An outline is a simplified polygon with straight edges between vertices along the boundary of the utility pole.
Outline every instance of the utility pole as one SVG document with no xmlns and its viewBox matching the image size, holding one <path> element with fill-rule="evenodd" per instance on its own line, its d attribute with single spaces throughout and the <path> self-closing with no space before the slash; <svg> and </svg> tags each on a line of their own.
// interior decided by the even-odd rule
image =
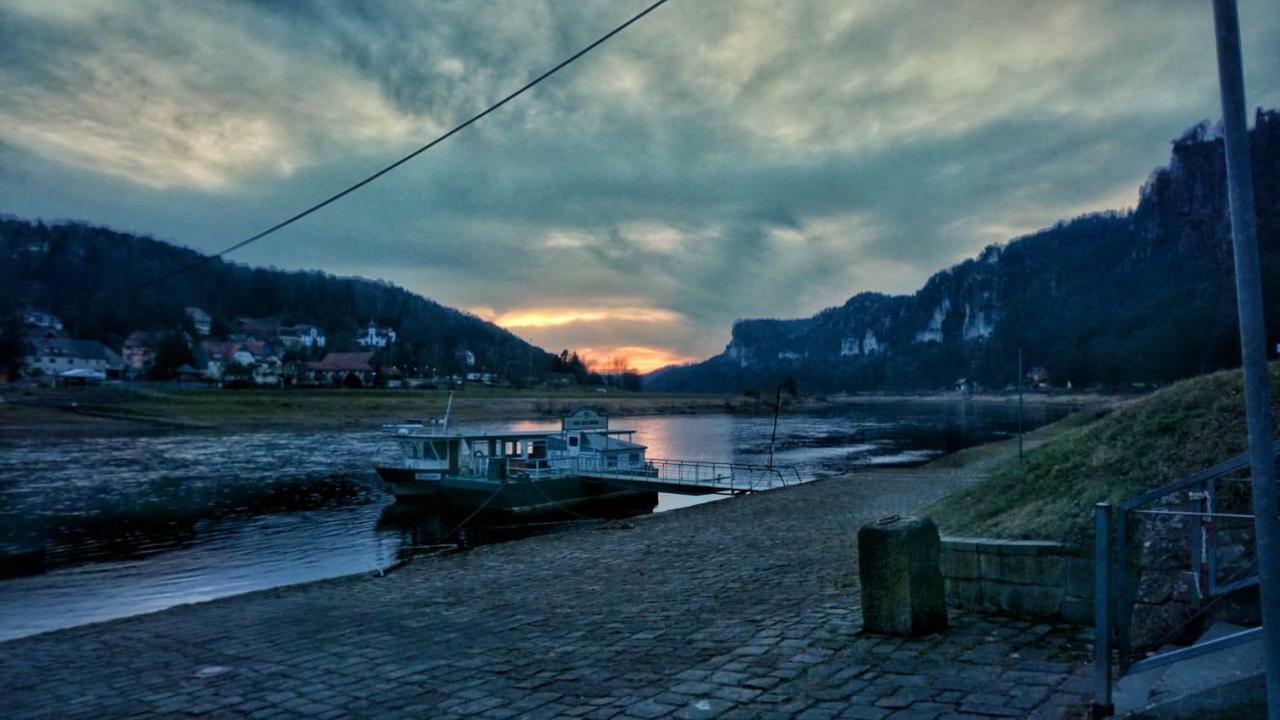
<svg viewBox="0 0 1280 720">
<path fill-rule="evenodd" d="M 1023 461 L 1023 380 L 1024 376 L 1023 367 L 1023 352 L 1020 346 L 1018 353 L 1018 378 L 1017 382 L 1018 392 L 1018 454 L 1019 462 Z"/>
<path fill-rule="evenodd" d="M 1238 312 L 1241 341 L 1258 566 L 1260 579 L 1269 720 L 1280 720 L 1280 518 L 1277 514 L 1276 477 L 1272 450 L 1273 424 L 1270 408 L 1266 342 L 1249 143 L 1237 7 L 1235 0 L 1212 0 L 1224 130 Z"/>
</svg>

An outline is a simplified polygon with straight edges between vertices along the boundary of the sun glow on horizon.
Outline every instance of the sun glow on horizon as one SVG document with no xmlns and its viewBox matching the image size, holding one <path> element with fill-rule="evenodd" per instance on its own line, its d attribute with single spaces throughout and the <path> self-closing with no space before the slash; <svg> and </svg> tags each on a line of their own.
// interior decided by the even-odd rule
<svg viewBox="0 0 1280 720">
<path fill-rule="evenodd" d="M 600 308 L 548 308 L 510 311 L 499 313 L 490 308 L 474 308 L 473 313 L 504 328 L 544 328 L 579 323 L 589 323 L 615 321 L 619 322 L 672 323 L 680 321 L 683 316 L 676 312 L 657 308 L 634 307 Z"/>
<path fill-rule="evenodd" d="M 604 371 L 612 364 L 616 363 L 643 374 L 670 365 L 690 363 L 702 359 L 697 357 L 680 355 L 665 348 L 635 345 L 634 346 L 598 347 L 584 347 L 576 351 L 583 360 L 593 369 Z"/>
<path fill-rule="evenodd" d="M 652 336 L 651 330 L 655 327 L 665 329 L 688 321 L 683 314 L 667 309 L 635 305 L 588 307 L 556 306 L 503 310 L 485 306 L 473 306 L 468 310 L 474 315 L 508 330 L 530 333 L 526 338 L 552 352 L 558 352 L 558 348 L 567 348 L 598 372 L 619 372 L 625 370 L 646 373 L 666 366 L 695 362 L 704 358 L 688 354 L 688 348 L 646 344 L 641 340 L 633 344 L 614 344 L 619 339 L 628 339 L 636 333 Z M 608 328 L 609 323 L 631 326 L 624 328 Z M 636 325 L 652 327 L 636 329 Z"/>
</svg>

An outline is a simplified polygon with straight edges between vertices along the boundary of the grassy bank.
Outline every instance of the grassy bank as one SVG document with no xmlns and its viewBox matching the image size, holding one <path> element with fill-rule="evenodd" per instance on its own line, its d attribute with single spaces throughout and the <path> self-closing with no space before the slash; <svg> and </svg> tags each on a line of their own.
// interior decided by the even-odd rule
<svg viewBox="0 0 1280 720">
<path fill-rule="evenodd" d="M 416 417 L 442 416 L 450 391 L 370 390 L 225 390 L 103 387 L 38 390 L 4 394 L 0 410 L 0 433 L 12 436 L 48 433 L 79 435 L 148 432 L 169 429 L 212 429 L 241 430 L 310 429 L 369 426 Z M 558 418 L 577 405 L 591 403 L 614 415 L 687 414 L 713 412 L 764 412 L 772 408 L 768 403 L 742 396 L 634 393 L 612 390 L 603 394 L 590 389 L 520 390 L 474 386 L 454 392 L 453 417 L 460 420 L 521 420 Z M 792 410 L 812 406 L 816 401 L 786 399 Z"/>
<path fill-rule="evenodd" d="M 991 464 L 991 477 L 939 501 L 926 510 L 948 534 L 1062 540 L 1081 543 L 1090 532 L 1093 505 L 1101 500 L 1119 501 L 1244 451 L 1246 443 L 1242 377 L 1240 371 L 1225 371 L 1177 383 L 1146 397 L 1126 403 L 1103 415 L 1081 413 L 1040 431 L 1046 437 L 1019 462 L 1015 456 L 1002 456 L 996 445 L 973 449 L 965 453 L 991 453 L 999 457 Z M 1273 399 L 1280 388 L 1280 367 L 1271 367 Z M 966 459 L 962 453 L 942 461 L 963 463 Z"/>
</svg>

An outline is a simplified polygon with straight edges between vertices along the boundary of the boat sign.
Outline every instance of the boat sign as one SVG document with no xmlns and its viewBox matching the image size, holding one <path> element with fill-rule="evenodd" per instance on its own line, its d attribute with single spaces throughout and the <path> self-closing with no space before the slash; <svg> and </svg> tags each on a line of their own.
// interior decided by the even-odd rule
<svg viewBox="0 0 1280 720">
<path fill-rule="evenodd" d="M 568 431 L 575 430 L 595 430 L 608 428 L 608 417 L 592 406 L 581 406 L 574 409 L 568 414 L 562 418 L 562 430 Z"/>
</svg>

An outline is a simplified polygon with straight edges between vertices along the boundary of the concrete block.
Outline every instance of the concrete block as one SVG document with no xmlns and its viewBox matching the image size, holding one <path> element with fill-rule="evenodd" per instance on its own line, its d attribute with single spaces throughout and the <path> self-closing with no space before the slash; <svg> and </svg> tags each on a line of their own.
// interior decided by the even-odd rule
<svg viewBox="0 0 1280 720">
<path fill-rule="evenodd" d="M 971 552 L 948 550 L 945 545 L 940 555 L 940 568 L 944 578 L 954 578 L 975 579 L 981 577 L 979 563 L 979 554 Z"/>
<path fill-rule="evenodd" d="M 978 579 L 968 579 L 948 577 L 946 581 L 947 598 L 948 604 L 954 607 L 973 610 L 978 610 L 984 608 L 983 581 Z"/>
<path fill-rule="evenodd" d="M 1071 596 L 1090 599 L 1094 596 L 1095 581 L 1094 572 L 1094 563 L 1092 558 L 1078 557 L 1069 557 L 1066 561 L 1066 574 L 1064 586 L 1066 593 Z"/>
<path fill-rule="evenodd" d="M 1001 541 L 995 546 L 998 554 L 1011 555 L 1058 556 L 1068 554 L 1068 550 L 1062 543 L 1034 540 L 1010 540 L 1008 541 Z"/>
<path fill-rule="evenodd" d="M 969 552 L 976 552 L 977 546 L 981 541 L 980 539 L 956 537 L 941 537 L 941 548 L 943 552 L 950 550 L 954 551 Z"/>
<path fill-rule="evenodd" d="M 999 582 L 1029 585 L 1049 585 L 1060 586 L 1064 585 L 1066 558 L 1057 556 L 1046 556 L 1029 554 L 1001 555 L 982 554 L 979 558 L 981 577 Z"/>
<path fill-rule="evenodd" d="M 864 632 L 913 637 L 944 629 L 947 625 L 944 582 L 939 564 L 940 540 L 936 525 L 929 518 L 893 516 L 861 528 L 858 534 L 858 555 L 861 584 Z"/>
</svg>

